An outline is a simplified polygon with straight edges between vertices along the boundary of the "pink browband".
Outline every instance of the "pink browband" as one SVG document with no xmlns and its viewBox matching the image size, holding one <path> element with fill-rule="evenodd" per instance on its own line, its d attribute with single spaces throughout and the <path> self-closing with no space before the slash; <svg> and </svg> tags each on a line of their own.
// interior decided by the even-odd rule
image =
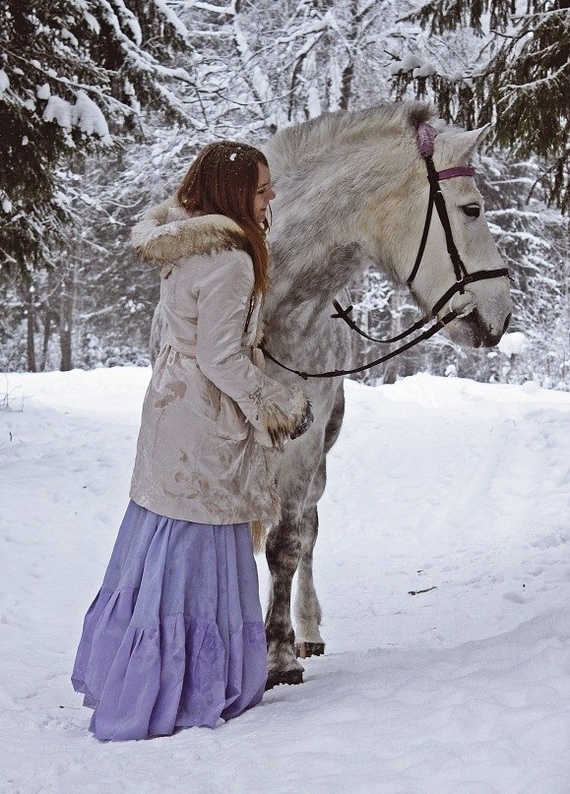
<svg viewBox="0 0 570 794">
<path fill-rule="evenodd" d="M 446 169 L 437 173 L 438 180 L 442 180 L 456 177 L 465 176 L 474 176 L 476 172 L 473 167 L 463 167 L 459 166 Z"/>
</svg>

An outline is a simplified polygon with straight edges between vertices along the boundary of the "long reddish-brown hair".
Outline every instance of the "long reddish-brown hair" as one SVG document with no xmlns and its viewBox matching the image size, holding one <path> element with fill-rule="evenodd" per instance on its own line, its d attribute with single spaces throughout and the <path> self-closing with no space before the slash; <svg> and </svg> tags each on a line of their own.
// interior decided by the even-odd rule
<svg viewBox="0 0 570 794">
<path fill-rule="evenodd" d="M 259 180 L 259 163 L 268 167 L 266 156 L 254 147 L 238 142 L 224 140 L 209 144 L 199 153 L 187 172 L 177 193 L 178 202 L 190 213 L 199 211 L 208 214 L 222 214 L 234 220 L 242 229 L 246 238 L 248 251 L 252 258 L 254 270 L 254 289 L 265 294 L 269 285 L 267 269 L 268 253 L 265 237 L 269 224 L 266 219 L 262 225 L 256 222 L 254 215 L 254 202 Z"/>
</svg>

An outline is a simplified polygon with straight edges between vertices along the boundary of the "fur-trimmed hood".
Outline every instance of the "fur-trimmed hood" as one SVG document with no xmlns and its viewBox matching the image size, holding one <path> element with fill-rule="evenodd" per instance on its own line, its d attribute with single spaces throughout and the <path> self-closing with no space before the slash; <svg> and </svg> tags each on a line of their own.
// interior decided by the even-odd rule
<svg viewBox="0 0 570 794">
<path fill-rule="evenodd" d="M 199 214 L 191 215 L 178 204 L 175 197 L 171 197 L 147 212 L 142 220 L 132 229 L 132 244 L 142 258 L 162 264 L 193 255 L 206 255 L 218 250 L 231 249 L 247 250 L 247 242 L 244 232 L 237 223 L 224 215 L 212 214 Z"/>
</svg>

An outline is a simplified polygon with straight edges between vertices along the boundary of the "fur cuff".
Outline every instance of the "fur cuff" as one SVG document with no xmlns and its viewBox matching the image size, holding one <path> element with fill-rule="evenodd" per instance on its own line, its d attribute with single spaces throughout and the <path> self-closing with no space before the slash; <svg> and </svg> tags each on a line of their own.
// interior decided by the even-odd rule
<svg viewBox="0 0 570 794">
<path fill-rule="evenodd" d="M 256 433 L 257 440 L 264 446 L 282 448 L 291 435 L 306 416 L 310 405 L 305 395 L 298 389 L 294 389 L 291 407 L 286 411 L 278 404 L 271 402 L 262 403 L 264 432 Z"/>
</svg>

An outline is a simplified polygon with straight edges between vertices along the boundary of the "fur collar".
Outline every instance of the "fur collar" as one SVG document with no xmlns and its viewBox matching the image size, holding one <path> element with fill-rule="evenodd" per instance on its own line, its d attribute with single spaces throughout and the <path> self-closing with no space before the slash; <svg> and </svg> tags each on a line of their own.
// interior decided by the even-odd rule
<svg viewBox="0 0 570 794">
<path fill-rule="evenodd" d="M 139 223 L 132 229 L 132 243 L 137 252 L 145 259 L 165 263 L 187 256 L 208 254 L 221 249 L 235 249 L 246 250 L 246 238 L 238 224 L 224 215 L 190 215 L 171 197 L 149 211 Z"/>
</svg>

